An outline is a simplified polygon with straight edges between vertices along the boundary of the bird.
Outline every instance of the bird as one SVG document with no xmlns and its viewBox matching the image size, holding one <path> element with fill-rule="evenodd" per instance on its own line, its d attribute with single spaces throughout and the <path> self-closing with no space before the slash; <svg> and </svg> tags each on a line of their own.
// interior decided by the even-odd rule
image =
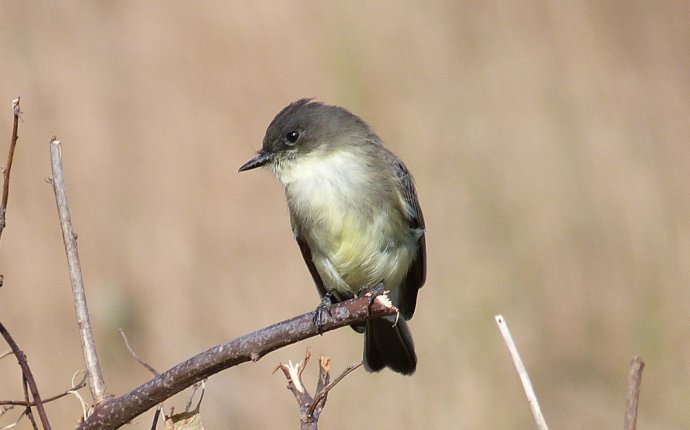
<svg viewBox="0 0 690 430">
<path fill-rule="evenodd" d="M 291 103 L 280 111 L 267 127 L 261 148 L 256 155 L 239 168 L 241 172 L 264 166 L 271 170 L 285 191 L 293 234 L 320 296 L 327 303 L 335 303 L 357 297 L 363 291 L 386 291 L 399 312 L 398 316 L 376 318 L 352 326 L 357 332 L 364 333 L 363 365 L 368 372 L 377 372 L 387 367 L 400 374 L 411 375 L 416 371 L 417 359 L 413 339 L 407 322 L 414 314 L 419 290 L 426 281 L 426 251 L 425 224 L 412 175 L 401 159 L 383 145 L 382 141 L 365 121 L 344 108 L 304 98 Z"/>
</svg>

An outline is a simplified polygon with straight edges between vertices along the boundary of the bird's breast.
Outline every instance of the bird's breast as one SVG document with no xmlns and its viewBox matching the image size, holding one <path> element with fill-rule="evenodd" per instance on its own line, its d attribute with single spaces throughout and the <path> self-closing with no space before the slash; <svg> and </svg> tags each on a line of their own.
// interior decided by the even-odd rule
<svg viewBox="0 0 690 430">
<path fill-rule="evenodd" d="M 389 288 L 397 286 L 403 278 L 413 258 L 417 240 L 407 224 L 393 184 L 381 169 L 372 169 L 365 163 L 358 162 L 357 154 L 338 153 L 314 160 L 305 159 L 291 167 L 291 171 L 285 171 L 281 180 L 285 186 L 294 232 L 306 240 L 310 248 L 315 265 L 328 289 L 346 289 L 353 293 L 362 287 L 384 281 Z"/>
</svg>

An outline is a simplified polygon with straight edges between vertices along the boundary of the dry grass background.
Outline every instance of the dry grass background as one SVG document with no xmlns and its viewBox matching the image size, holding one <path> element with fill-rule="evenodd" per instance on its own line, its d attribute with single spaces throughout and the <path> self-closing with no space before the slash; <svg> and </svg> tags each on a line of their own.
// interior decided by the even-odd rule
<svg viewBox="0 0 690 430">
<path fill-rule="evenodd" d="M 640 406 L 640 429 L 681 429 L 690 427 L 690 325 L 690 9 L 686 1 L 589 2 L 262 2 L 1 2 L 0 7 L 0 105 L 0 134 L 10 141 L 10 101 L 20 94 L 24 108 L 0 263 L 6 284 L 0 291 L 0 317 L 24 349 L 45 395 L 63 390 L 82 362 L 52 190 L 43 180 L 49 176 L 49 138 L 55 133 L 63 141 L 67 186 L 108 390 L 119 395 L 149 377 L 129 356 L 116 330 L 123 327 L 141 356 L 161 370 L 223 340 L 313 308 L 318 297 L 292 238 L 282 190 L 268 172 L 235 173 L 260 145 L 267 122 L 288 102 L 307 95 L 345 106 L 364 117 L 415 174 L 428 225 L 429 277 L 412 324 L 421 363 L 415 377 L 355 372 L 332 393 L 321 421 L 323 429 L 533 428 L 529 409 L 492 315 L 505 314 L 523 354 L 548 421 L 554 429 L 620 428 L 623 420 L 628 363 L 635 353 L 646 359 Z M 277 362 L 301 359 L 305 348 L 332 356 L 336 370 L 360 358 L 362 339 L 347 329 L 285 349 L 210 379 L 202 411 L 207 428 L 297 428 L 297 410 L 281 376 L 270 374 Z M 0 362 L 0 399 L 21 397 L 18 368 L 10 357 Z M 56 428 L 71 428 L 80 410 L 74 398 L 50 404 L 48 411 Z M 151 413 L 134 420 L 131 428 L 148 429 Z"/>
</svg>

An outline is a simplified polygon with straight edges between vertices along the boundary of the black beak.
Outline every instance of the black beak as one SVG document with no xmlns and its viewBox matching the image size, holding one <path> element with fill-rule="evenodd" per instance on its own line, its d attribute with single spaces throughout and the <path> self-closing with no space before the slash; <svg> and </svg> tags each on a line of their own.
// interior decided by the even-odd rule
<svg viewBox="0 0 690 430">
<path fill-rule="evenodd" d="M 242 172 L 248 170 L 249 170 L 263 166 L 269 162 L 272 157 L 269 153 L 259 152 L 256 156 L 244 164 L 239 168 L 238 172 Z"/>
</svg>

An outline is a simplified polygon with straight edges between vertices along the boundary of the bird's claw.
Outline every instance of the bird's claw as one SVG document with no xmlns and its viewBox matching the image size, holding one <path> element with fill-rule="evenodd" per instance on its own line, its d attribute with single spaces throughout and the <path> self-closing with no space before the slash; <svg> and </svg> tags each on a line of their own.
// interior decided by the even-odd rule
<svg viewBox="0 0 690 430">
<path fill-rule="evenodd" d="M 375 299 L 379 296 L 385 293 L 385 287 L 382 281 L 373 287 L 367 286 L 362 287 L 358 292 L 358 297 L 367 296 L 368 298 L 368 309 L 369 315 L 371 312 L 371 308 Z"/>
<path fill-rule="evenodd" d="M 313 319 L 313 323 L 317 328 L 319 335 L 323 335 L 323 326 L 324 312 L 328 313 L 328 315 L 332 317 L 331 311 L 330 309 L 332 305 L 332 296 L 331 292 L 327 292 L 322 298 L 320 303 L 315 310 Z"/>
</svg>

